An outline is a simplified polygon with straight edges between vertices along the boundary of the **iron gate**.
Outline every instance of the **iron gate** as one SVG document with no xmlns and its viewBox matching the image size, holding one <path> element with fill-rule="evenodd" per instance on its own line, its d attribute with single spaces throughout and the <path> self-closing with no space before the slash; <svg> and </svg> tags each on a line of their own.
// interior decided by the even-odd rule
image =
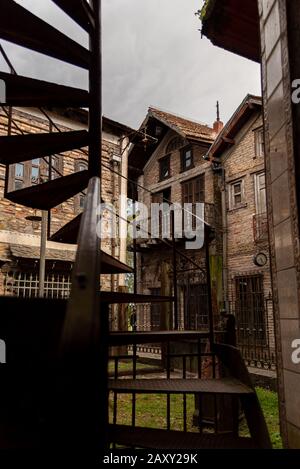
<svg viewBox="0 0 300 469">
<path fill-rule="evenodd" d="M 237 344 L 247 365 L 267 369 L 275 369 L 276 365 L 275 340 L 273 313 L 273 301 L 271 292 L 266 296 L 264 289 L 264 279 L 263 274 L 257 273 L 238 274 L 233 278 L 232 287 L 231 299 L 228 303 L 228 312 L 234 315 L 236 319 L 236 330 Z"/>
</svg>

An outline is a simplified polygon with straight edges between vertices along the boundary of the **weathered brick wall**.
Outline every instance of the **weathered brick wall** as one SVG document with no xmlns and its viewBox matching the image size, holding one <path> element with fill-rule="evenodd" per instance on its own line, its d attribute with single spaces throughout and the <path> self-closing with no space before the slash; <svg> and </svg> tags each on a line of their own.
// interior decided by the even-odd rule
<svg viewBox="0 0 300 469">
<path fill-rule="evenodd" d="M 26 216 L 35 214 L 35 210 L 14 203 L 4 198 L 5 172 L 5 166 L 0 164 L 0 232 L 21 233 L 32 236 L 35 244 L 40 235 L 40 224 L 27 221 Z M 103 138 L 102 159 L 103 157 L 102 178 L 102 199 L 106 202 L 111 203 L 119 197 L 119 178 L 110 171 L 112 167 L 111 158 L 111 153 L 120 154 L 120 146 L 117 136 L 104 133 Z M 18 109 L 13 109 L 12 115 L 13 121 L 11 131 L 12 134 L 29 133 L 36 133 L 49 132 L 49 122 L 36 110 L 30 111 Z M 74 196 L 51 210 L 51 233 L 55 232 L 68 222 L 74 218 L 80 211 L 78 196 Z M 77 170 L 76 164 L 80 161 L 87 161 L 87 155 L 78 149 L 73 151 L 65 152 L 61 157 L 63 160 L 59 168 L 64 176 L 73 173 Z M 75 130 L 85 128 L 86 125 L 51 114 L 52 119 L 57 124 L 61 131 Z M 0 135 L 7 135 L 8 127 L 8 119 L 6 114 L 1 107 L 0 114 Z M 10 259 L 9 243 L 0 242 L 0 259 Z M 102 248 L 107 252 L 112 253 L 112 243 L 111 239 L 104 239 L 102 243 Z M 111 288 L 111 276 L 103 276 L 102 281 L 103 288 Z M 48 166 L 45 162 L 41 162 L 41 171 L 43 175 L 48 175 Z M 114 240 L 114 248 L 113 253 L 117 258 L 118 254 L 118 242 Z M 0 294 L 3 293 L 3 275 L 0 275 Z"/>
<path fill-rule="evenodd" d="M 193 145 L 194 166 L 195 167 L 181 173 L 180 150 L 174 151 L 171 155 L 170 161 L 171 177 L 164 181 L 160 182 L 159 179 L 159 165 L 158 160 L 165 155 L 166 148 L 171 139 L 177 135 L 174 131 L 170 130 L 165 137 L 147 164 L 144 169 L 143 182 L 144 187 L 154 193 L 165 189 L 171 187 L 171 199 L 173 203 L 181 203 L 182 199 L 181 183 L 199 175 L 200 174 L 205 173 L 205 201 L 208 203 L 214 203 L 213 186 L 213 176 L 210 167 L 210 163 L 206 161 L 202 158 L 207 151 L 207 146 Z M 139 200 L 144 202 L 147 206 L 151 201 L 151 197 L 149 193 L 139 189 Z"/>
<path fill-rule="evenodd" d="M 224 262 L 227 268 L 228 286 L 228 298 L 234 309 L 235 293 L 234 279 L 238 275 L 250 275 L 263 274 L 264 294 L 266 299 L 272 294 L 268 240 L 257 244 L 254 239 L 253 218 L 256 212 L 255 191 L 255 175 L 264 171 L 265 167 L 264 159 L 255 156 L 255 135 L 254 130 L 262 125 L 262 118 L 260 113 L 257 113 L 241 130 L 235 138 L 235 144 L 222 157 L 223 165 L 225 172 L 226 205 L 227 239 L 227 257 Z M 230 188 L 231 183 L 239 179 L 244 179 L 244 189 L 245 199 L 243 204 L 238 208 L 231 208 L 229 200 Z M 269 324 L 270 334 L 270 343 L 274 347 L 274 335 L 273 312 L 272 308 L 268 302 L 267 313 L 267 319 Z M 268 259 L 266 266 L 262 267 L 258 267 L 254 264 L 253 259 L 258 252 L 262 252 L 266 254 Z M 220 185 L 222 186 L 222 182 L 219 178 Z"/>
</svg>

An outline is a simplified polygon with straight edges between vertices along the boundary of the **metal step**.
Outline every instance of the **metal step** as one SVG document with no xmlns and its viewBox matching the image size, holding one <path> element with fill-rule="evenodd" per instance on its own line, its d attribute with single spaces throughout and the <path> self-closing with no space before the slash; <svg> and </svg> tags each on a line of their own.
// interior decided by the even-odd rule
<svg viewBox="0 0 300 469">
<path fill-rule="evenodd" d="M 90 31 L 93 25 L 91 15 L 92 17 L 92 11 L 90 5 L 84 0 L 51 0 L 59 7 L 78 24 L 84 29 L 88 32 Z"/>
<path fill-rule="evenodd" d="M 51 236 L 50 239 L 52 241 L 69 244 L 77 244 L 77 239 L 82 218 L 82 214 L 80 214 L 65 225 L 58 231 Z M 108 274 L 115 274 L 134 273 L 131 267 L 121 262 L 115 258 L 103 251 L 101 251 L 101 273 Z"/>
<path fill-rule="evenodd" d="M 111 380 L 109 382 L 109 389 L 121 393 L 130 393 L 134 392 L 138 393 L 175 394 L 183 394 L 181 393 L 195 394 L 199 393 L 204 394 L 218 394 L 237 395 L 252 394 L 255 392 L 251 388 L 245 385 L 241 382 L 233 378 L 220 378 L 218 379 L 137 379 L 133 380 L 129 379 Z"/>
<path fill-rule="evenodd" d="M 18 4 L 11 0 L 1 0 L 0 31 L 0 37 L 8 41 L 52 57 L 89 70 L 90 60 L 90 52 L 86 49 L 53 27 Z"/>
<path fill-rule="evenodd" d="M 101 273 L 106 274 L 120 274 L 131 273 L 133 272 L 132 268 L 115 258 L 103 251 L 101 251 L 100 259 L 101 261 Z M 109 299 L 112 299 L 116 297 L 119 298 L 119 295 L 123 295 L 121 293 L 107 292 L 101 292 L 101 296 L 106 299 L 109 304 Z M 101 301 L 106 301 L 103 298 Z M 118 302 L 120 301 L 115 301 Z"/>
<path fill-rule="evenodd" d="M 205 339 L 209 337 L 209 331 L 158 331 L 152 332 L 110 332 L 109 343 L 111 346 L 140 344 L 158 343 L 167 342 L 165 341 L 175 342 L 185 340 L 196 340 Z"/>
<path fill-rule="evenodd" d="M 76 217 L 66 224 L 56 232 L 48 239 L 51 241 L 58 242 L 68 244 L 77 244 L 77 240 L 81 221 L 82 217 L 82 213 L 76 216 Z"/>
<path fill-rule="evenodd" d="M 31 134 L 7 136 L 0 137 L 0 164 L 12 164 L 43 157 L 84 147 L 88 145 L 89 141 L 89 133 L 84 130 L 80 131 L 60 132 L 51 133 Z"/>
<path fill-rule="evenodd" d="M 66 224 L 56 232 L 52 234 L 49 240 L 62 243 L 71 244 L 77 244 L 77 240 L 79 232 L 80 225 L 82 217 L 82 213 L 76 216 L 76 217 Z M 107 272 L 110 273 L 119 273 L 117 272 Z M 128 271 L 125 271 L 132 273 L 132 270 Z M 103 201 L 102 199 L 102 203 L 104 203 Z"/>
<path fill-rule="evenodd" d="M 86 189 L 89 179 L 89 173 L 87 169 L 67 176 L 62 177 L 40 184 L 19 190 L 6 193 L 4 197 L 15 203 L 29 207 L 42 210 L 48 210 L 64 202 L 73 196 Z"/>
<path fill-rule="evenodd" d="M 115 444 L 138 448 L 159 449 L 189 450 L 204 449 L 256 449 L 257 447 L 251 438 L 235 437 L 231 435 L 211 434 L 204 434 L 175 431 L 171 431 L 138 427 L 133 427 L 121 425 L 110 425 L 108 431 L 109 441 Z"/>
<path fill-rule="evenodd" d="M 131 293 L 102 291 L 100 294 L 101 300 L 102 302 L 106 302 L 110 304 L 135 303 L 152 303 L 173 302 L 175 297 L 163 296 L 153 295 L 135 294 Z M 132 269 L 129 268 L 129 272 L 132 272 Z"/>
<path fill-rule="evenodd" d="M 56 84 L 44 81 L 29 78 L 4 72 L 0 72 L 0 79 L 4 81 L 6 85 L 6 105 L 11 106 L 38 107 L 89 107 L 89 95 L 87 91 L 80 89 Z"/>
</svg>

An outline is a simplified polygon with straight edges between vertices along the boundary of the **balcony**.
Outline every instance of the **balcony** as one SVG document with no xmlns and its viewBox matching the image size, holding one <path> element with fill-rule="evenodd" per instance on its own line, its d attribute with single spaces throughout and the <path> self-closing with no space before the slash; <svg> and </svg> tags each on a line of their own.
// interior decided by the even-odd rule
<svg viewBox="0 0 300 469">
<path fill-rule="evenodd" d="M 264 243 L 268 241 L 268 224 L 267 213 L 263 213 L 259 214 L 253 215 L 253 231 L 254 239 L 255 243 Z"/>
</svg>

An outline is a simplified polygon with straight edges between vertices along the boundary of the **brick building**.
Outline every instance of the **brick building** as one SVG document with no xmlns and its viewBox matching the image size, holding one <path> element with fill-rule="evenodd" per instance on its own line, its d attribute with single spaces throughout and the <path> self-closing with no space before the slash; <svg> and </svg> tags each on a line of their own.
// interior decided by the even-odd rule
<svg viewBox="0 0 300 469">
<path fill-rule="evenodd" d="M 205 202 L 205 219 L 214 229 L 215 236 L 209 250 L 212 290 L 212 299 L 216 326 L 223 310 L 233 313 L 236 318 L 238 343 L 248 364 L 275 367 L 273 308 L 269 254 L 268 229 L 266 211 L 265 172 L 261 97 L 247 95 L 224 128 L 219 118 L 211 128 L 156 109 L 150 108 L 141 128 L 157 138 L 157 143 L 144 150 L 133 147 L 129 156 L 131 178 L 136 177 L 139 184 L 136 197 L 148 207 L 154 202 L 185 203 Z M 140 292 L 156 294 L 171 294 L 173 290 L 172 283 L 172 247 L 161 240 L 163 236 L 160 231 L 160 239 L 139 239 L 138 244 L 138 287 Z M 178 302 L 180 321 L 180 327 L 189 329 L 205 327 L 207 314 L 205 276 L 184 258 L 177 257 Z M 138 328 L 161 328 L 161 306 L 154 305 L 150 307 L 140 307 L 138 317 Z M 187 250 L 183 240 L 176 239 L 176 247 L 205 271 L 205 249 Z M 151 231 L 150 209 L 147 230 Z M 164 241 L 172 241 L 166 237 Z"/>
<path fill-rule="evenodd" d="M 269 248 L 266 199 L 265 178 L 264 143 L 262 112 L 262 99 L 248 94 L 221 132 L 208 152 L 208 156 L 212 163 L 212 169 L 218 176 L 218 188 L 220 196 L 223 225 L 222 229 L 223 243 L 223 282 L 224 300 L 227 310 L 235 314 L 237 325 L 237 337 L 240 347 L 247 349 L 250 363 L 250 354 L 256 359 L 260 357 L 264 361 L 263 357 L 271 353 L 266 360 L 275 364 L 274 351 L 274 323 Z M 256 349 L 254 357 L 252 348 Z"/>
<path fill-rule="evenodd" d="M 0 295 L 38 296 L 41 223 L 37 221 L 29 221 L 28 217 L 36 216 L 40 217 L 41 211 L 19 205 L 4 196 L 6 184 L 8 192 L 20 190 L 42 182 L 87 169 L 87 152 L 82 149 L 51 156 L 51 164 L 49 157 L 35 159 L 22 163 L 10 165 L 8 181 L 5 181 L 5 165 L 0 165 Z M 84 190 L 48 212 L 48 236 L 46 258 L 45 295 L 53 297 L 65 297 L 69 295 L 70 277 L 77 245 L 60 243 L 50 240 L 61 227 L 81 213 L 84 203 Z M 119 195 L 127 193 L 126 180 L 115 173 L 127 174 L 127 163 L 128 147 L 132 136 L 137 134 L 132 130 L 124 125 L 103 117 L 102 193 L 102 201 L 110 203 L 118 201 Z M 87 128 L 88 115 L 86 111 L 69 109 L 46 111 L 53 123 L 49 125 L 49 121 L 41 111 L 31 108 L 14 108 L 9 120 L 9 109 L 2 107 L 0 111 L 0 135 L 49 132 L 49 128 L 55 131 L 83 130 Z M 107 238 L 102 241 L 102 249 L 126 263 L 126 238 L 124 247 L 120 238 L 114 239 Z M 124 279 L 122 275 L 103 277 L 102 288 L 115 290 L 120 284 L 124 285 Z M 128 229 L 125 223 L 119 226 L 119 231 Z"/>
<path fill-rule="evenodd" d="M 215 177 L 209 161 L 203 159 L 222 126 L 220 120 L 215 123 L 214 128 L 154 108 L 150 108 L 141 128 L 157 139 L 157 143 L 148 147 L 145 151 L 139 147 L 134 147 L 129 155 L 129 173 L 139 184 L 135 198 L 150 210 L 151 203 L 181 204 L 188 203 L 193 205 L 199 202 L 204 203 L 205 220 L 214 226 L 217 219 L 215 209 Z M 188 329 L 206 327 L 208 319 L 205 249 L 186 249 L 185 239 L 176 238 L 176 249 L 184 253 L 184 257 L 176 256 L 178 293 L 179 327 Z M 170 212 L 161 215 L 159 224 L 160 234 L 152 239 L 139 239 L 138 244 L 139 251 L 138 260 L 138 286 L 139 292 L 155 294 L 171 294 L 173 290 L 171 230 L 166 236 L 162 233 L 164 220 L 170 227 Z M 152 305 L 151 309 L 141 307 L 137 316 L 139 329 L 170 327 L 174 319 L 171 312 L 161 315 L 159 309 L 163 306 Z M 211 246 L 210 259 L 211 265 L 220 266 L 220 244 L 215 240 Z M 216 311 L 218 308 L 218 292 L 217 284 L 220 284 L 221 272 L 216 268 L 213 280 L 217 286 L 214 290 Z M 151 221 L 149 217 L 146 231 L 151 232 Z M 169 317 L 165 324 L 161 324 L 162 318 Z M 186 301 L 189 297 L 189 307 Z"/>
</svg>

